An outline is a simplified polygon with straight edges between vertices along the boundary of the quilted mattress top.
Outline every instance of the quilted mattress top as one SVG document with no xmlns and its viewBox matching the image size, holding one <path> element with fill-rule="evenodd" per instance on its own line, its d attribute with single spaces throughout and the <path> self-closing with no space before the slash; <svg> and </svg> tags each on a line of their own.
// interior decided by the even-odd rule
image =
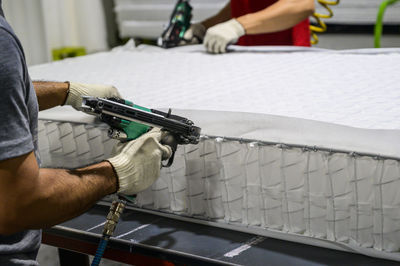
<svg viewBox="0 0 400 266">
<path fill-rule="evenodd" d="M 116 85 L 124 97 L 144 106 L 152 108 L 166 108 L 194 110 L 225 111 L 247 113 L 246 119 L 251 120 L 252 115 L 257 122 L 262 114 L 281 118 L 293 127 L 293 121 L 287 118 L 296 118 L 296 121 L 311 120 L 344 126 L 369 130 L 373 133 L 369 140 L 384 143 L 392 151 L 376 150 L 385 154 L 400 156 L 400 146 L 390 147 L 394 142 L 399 144 L 400 133 L 400 49 L 359 50 L 355 51 L 333 51 L 309 48 L 277 47 L 256 47 L 250 48 L 232 47 L 236 51 L 222 55 L 212 55 L 205 53 L 202 46 L 183 47 L 166 50 L 149 46 L 132 47 L 128 45 L 112 51 L 30 67 L 30 74 L 33 80 L 69 80 L 90 83 L 104 83 Z M 42 118 L 55 118 L 68 121 L 75 120 L 84 121 L 89 118 L 66 107 L 40 113 Z M 301 123 L 303 129 L 317 136 L 321 131 L 315 132 Z M 350 144 L 357 138 L 346 133 Z M 226 134 L 233 129 L 224 128 L 220 134 Z M 343 137 L 336 137 L 336 142 L 340 142 Z M 231 128 L 235 127 L 235 123 L 231 123 Z M 332 126 L 322 126 L 326 129 Z M 368 149 L 374 150 L 375 146 Z"/>
</svg>

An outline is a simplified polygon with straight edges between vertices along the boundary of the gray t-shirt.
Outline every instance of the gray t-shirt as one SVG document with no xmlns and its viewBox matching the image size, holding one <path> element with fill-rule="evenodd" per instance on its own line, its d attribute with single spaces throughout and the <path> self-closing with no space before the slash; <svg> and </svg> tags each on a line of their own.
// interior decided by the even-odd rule
<svg viewBox="0 0 400 266">
<path fill-rule="evenodd" d="M 2 15 L 0 15 L 0 116 L 0 161 L 16 157 L 35 151 L 36 157 L 39 163 L 37 140 L 38 106 L 36 95 L 31 81 L 29 77 L 22 46 L 15 35 L 11 28 Z M 37 265 L 36 258 L 41 240 L 41 234 L 40 230 L 28 230 L 12 235 L 6 236 L 0 235 L 0 266 L 19 265 Z M 3 14 L 0 1 L 0 14 Z"/>
</svg>

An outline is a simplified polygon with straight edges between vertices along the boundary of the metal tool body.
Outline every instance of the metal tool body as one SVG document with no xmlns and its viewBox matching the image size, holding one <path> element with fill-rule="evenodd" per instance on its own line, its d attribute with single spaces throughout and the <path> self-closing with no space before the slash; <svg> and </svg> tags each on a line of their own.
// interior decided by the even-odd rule
<svg viewBox="0 0 400 266">
<path fill-rule="evenodd" d="M 110 126 L 109 137 L 123 141 L 127 141 L 135 139 L 147 132 L 153 127 L 160 128 L 169 132 L 170 134 L 163 138 L 162 143 L 170 146 L 175 153 L 178 144 L 199 144 L 201 128 L 195 126 L 191 120 L 177 115 L 172 115 L 170 109 L 167 113 L 158 110 L 145 108 L 141 106 L 135 105 L 132 102 L 117 98 L 111 98 L 107 99 L 88 96 L 83 96 L 83 111 L 97 116 L 104 122 Z M 173 154 L 165 167 L 169 166 L 173 163 L 174 154 Z"/>
<path fill-rule="evenodd" d="M 189 119 L 179 116 L 171 114 L 171 109 L 168 113 L 153 109 L 150 109 L 136 105 L 126 100 L 114 98 L 107 99 L 94 97 L 83 97 L 83 104 L 91 109 L 84 109 L 85 112 L 91 113 L 96 115 L 104 122 L 108 124 L 114 129 L 121 130 L 126 135 L 125 140 L 132 140 L 147 132 L 152 127 L 156 127 L 164 129 L 176 137 L 177 144 L 198 144 L 200 136 L 201 128 L 194 126 L 194 123 Z"/>
</svg>

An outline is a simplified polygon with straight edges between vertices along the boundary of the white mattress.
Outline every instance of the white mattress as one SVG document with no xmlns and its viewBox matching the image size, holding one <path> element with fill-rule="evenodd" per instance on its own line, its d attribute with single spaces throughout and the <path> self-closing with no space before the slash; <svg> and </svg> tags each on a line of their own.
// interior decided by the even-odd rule
<svg viewBox="0 0 400 266">
<path fill-rule="evenodd" d="M 163 169 L 161 178 L 148 190 L 138 195 L 137 206 L 155 211 L 160 214 L 173 213 L 175 218 L 188 217 L 195 222 L 216 221 L 219 226 L 315 245 L 351 251 L 400 261 L 400 161 L 400 74 L 400 49 L 333 52 L 325 50 L 281 47 L 235 48 L 236 52 L 217 56 L 205 54 L 202 47 L 189 47 L 166 50 L 144 46 L 135 49 L 126 47 L 114 51 L 29 68 L 32 79 L 108 83 L 116 85 L 125 97 L 141 105 L 153 108 L 176 107 L 176 112 L 189 117 L 203 128 L 204 137 L 198 146 L 180 147 L 174 165 L 168 169 Z M 43 165 L 49 167 L 73 167 L 108 158 L 113 142 L 106 137 L 106 126 L 97 123 L 93 118 L 64 107 L 40 113 L 39 142 Z"/>
<path fill-rule="evenodd" d="M 297 52 L 240 52 L 217 56 L 205 54 L 202 47 L 187 49 L 178 48 L 166 51 L 161 49 L 144 47 L 133 51 L 120 50 L 110 53 L 101 53 L 72 60 L 32 67 L 30 72 L 33 79 L 78 80 L 88 82 L 103 82 L 116 85 L 124 95 L 143 105 L 156 108 L 167 107 L 187 109 L 245 112 L 280 115 L 314 120 L 370 129 L 400 129 L 400 104 L 400 74 L 400 49 L 389 50 L 398 53 L 367 54 L 340 53 L 314 49 Z"/>
</svg>

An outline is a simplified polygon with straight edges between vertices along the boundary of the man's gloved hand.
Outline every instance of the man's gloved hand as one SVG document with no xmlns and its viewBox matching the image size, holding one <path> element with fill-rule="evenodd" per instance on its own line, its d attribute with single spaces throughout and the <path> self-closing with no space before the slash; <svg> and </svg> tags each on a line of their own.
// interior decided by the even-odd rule
<svg viewBox="0 0 400 266">
<path fill-rule="evenodd" d="M 91 84 L 76 83 L 70 82 L 69 85 L 69 92 L 66 101 L 64 105 L 71 105 L 73 108 L 78 109 L 82 106 L 82 96 L 91 96 L 103 98 L 114 97 L 122 98 L 118 91 L 114 86 L 107 85 Z"/>
<path fill-rule="evenodd" d="M 213 53 L 225 53 L 227 45 L 234 43 L 236 43 L 241 36 L 245 35 L 245 31 L 242 25 L 235 19 L 230 20 L 216 25 L 208 29 L 205 36 L 204 40 L 204 44 L 208 52 Z"/>
<path fill-rule="evenodd" d="M 189 45 L 198 44 L 202 43 L 206 32 L 206 29 L 204 25 L 200 23 L 195 23 L 197 24 L 192 24 L 189 28 L 185 33 L 183 38 L 185 39 L 181 41 L 179 45 Z"/>
<path fill-rule="evenodd" d="M 161 161 L 167 159 L 172 155 L 172 151 L 169 146 L 160 144 L 160 141 L 165 133 L 155 128 L 137 139 L 126 143 L 118 143 L 114 151 L 116 155 L 108 160 L 113 166 L 118 177 L 119 185 L 118 193 L 129 195 L 137 194 L 139 192 L 145 190 L 153 184 L 160 175 Z"/>
</svg>

